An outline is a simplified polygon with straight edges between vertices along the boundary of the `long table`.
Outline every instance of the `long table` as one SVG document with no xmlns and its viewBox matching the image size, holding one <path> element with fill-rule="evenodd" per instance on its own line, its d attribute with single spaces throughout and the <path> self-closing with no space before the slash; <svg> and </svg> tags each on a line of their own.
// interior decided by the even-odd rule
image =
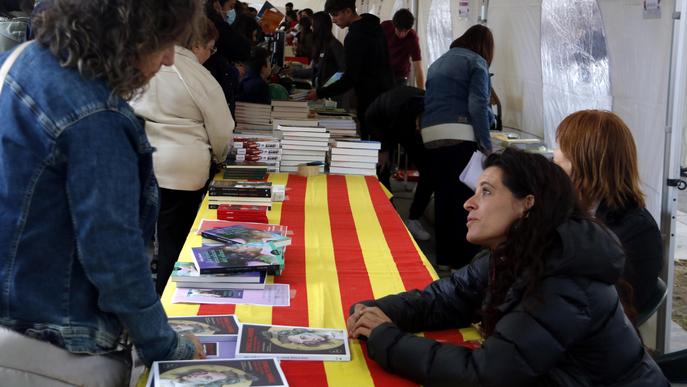
<svg viewBox="0 0 687 387">
<path fill-rule="evenodd" d="M 287 248 L 285 269 L 282 275 L 269 279 L 275 283 L 288 283 L 291 288 L 291 307 L 270 307 L 246 305 L 213 305 L 171 304 L 171 297 L 175 289 L 174 283 L 169 281 L 162 297 L 163 305 L 170 316 L 225 314 L 235 314 L 240 322 L 337 328 L 344 328 L 350 305 L 358 301 L 377 298 L 415 288 L 423 288 L 438 276 L 411 236 L 375 177 L 320 175 L 306 178 L 287 174 L 271 174 L 269 180 L 272 184 L 286 184 L 286 200 L 282 203 L 274 203 L 268 217 L 270 223 L 286 225 L 292 233 L 292 244 Z M 356 340 L 351 340 L 352 361 L 348 362 L 282 361 L 282 366 L 290 386 L 357 386 L 414 386 L 415 384 L 388 373 L 367 357 L 365 348 Z M 206 197 L 180 255 L 180 261 L 191 261 L 191 247 L 201 246 L 201 237 L 196 233 L 201 219 L 216 219 L 216 210 L 208 210 Z M 470 329 L 425 333 L 426 336 L 458 344 L 479 339 L 474 330 Z"/>
</svg>

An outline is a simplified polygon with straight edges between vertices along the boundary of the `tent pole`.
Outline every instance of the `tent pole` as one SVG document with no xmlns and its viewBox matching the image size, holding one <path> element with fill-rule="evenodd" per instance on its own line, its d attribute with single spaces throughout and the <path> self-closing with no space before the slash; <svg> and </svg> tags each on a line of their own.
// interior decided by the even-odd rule
<svg viewBox="0 0 687 387">
<path fill-rule="evenodd" d="M 670 345 L 672 314 L 672 299 L 674 280 L 675 228 L 677 208 L 677 187 L 667 185 L 668 179 L 680 179 L 680 168 L 682 137 L 682 133 L 684 126 L 685 95 L 687 88 L 687 72 L 685 66 L 687 59 L 687 26 L 679 15 L 687 15 L 687 1 L 682 1 L 681 12 L 673 12 L 673 18 L 672 41 L 669 78 L 669 87 L 666 114 L 664 164 L 663 173 L 665 186 L 662 193 L 661 229 L 664 236 L 664 265 L 662 277 L 668 286 L 668 296 L 664 305 L 659 309 L 658 316 L 656 349 L 658 353 L 670 353 Z"/>
</svg>

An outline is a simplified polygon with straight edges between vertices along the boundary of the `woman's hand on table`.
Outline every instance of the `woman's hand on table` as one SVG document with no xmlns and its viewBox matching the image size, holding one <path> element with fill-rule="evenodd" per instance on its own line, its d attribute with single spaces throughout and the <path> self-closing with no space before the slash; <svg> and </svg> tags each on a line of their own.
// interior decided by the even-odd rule
<svg viewBox="0 0 687 387">
<path fill-rule="evenodd" d="M 347 326 L 349 337 L 358 338 L 361 336 L 368 337 L 373 329 L 384 323 L 391 322 L 390 318 L 378 307 L 371 307 L 360 304 L 356 304 L 354 307 L 354 313 L 347 319 Z"/>
<path fill-rule="evenodd" d="M 205 351 L 203 346 L 195 335 L 190 334 L 186 334 L 185 337 L 193 343 L 195 349 L 193 357 L 193 359 L 205 359 L 206 357 Z"/>
</svg>

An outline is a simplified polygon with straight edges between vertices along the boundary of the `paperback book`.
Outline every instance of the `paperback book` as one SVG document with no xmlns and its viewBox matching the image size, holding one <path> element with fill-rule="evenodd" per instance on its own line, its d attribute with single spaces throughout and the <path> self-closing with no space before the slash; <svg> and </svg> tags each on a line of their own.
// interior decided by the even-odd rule
<svg viewBox="0 0 687 387">
<path fill-rule="evenodd" d="M 263 289 L 266 282 L 266 271 L 257 271 L 227 274 L 210 274 L 200 275 L 192 262 L 176 262 L 171 276 L 171 280 L 176 283 L 177 288 L 194 288 L 201 287 L 213 289 Z"/>
<path fill-rule="evenodd" d="M 267 243 L 271 243 L 275 246 L 280 247 L 286 246 L 291 244 L 291 238 L 285 236 L 274 232 L 265 231 L 261 228 L 252 227 L 248 227 L 241 225 L 236 225 L 227 227 L 217 228 L 202 231 L 201 235 L 206 238 L 229 244 L 238 244 L 257 243 L 262 244 Z"/>
<path fill-rule="evenodd" d="M 288 230 L 287 226 L 272 224 L 268 224 L 249 222 L 240 222 L 225 220 L 205 219 L 201 219 L 197 234 L 202 234 L 203 231 L 216 228 L 222 228 L 234 226 L 240 226 L 247 227 L 268 232 L 276 233 L 283 236 L 286 236 L 292 234 Z"/>
<path fill-rule="evenodd" d="M 217 290 L 218 289 L 184 288 L 177 288 L 172 297 L 172 303 L 211 304 L 231 304 L 236 305 L 243 304 L 247 304 L 269 306 L 283 306 L 288 307 L 290 304 L 290 288 L 288 284 L 267 284 L 263 290 L 241 289 Z"/>
<path fill-rule="evenodd" d="M 237 353 L 237 358 L 252 357 L 262 357 L 271 356 L 284 359 L 305 360 L 343 361 L 350 361 L 350 350 L 346 330 L 338 329 L 313 328 L 305 327 L 268 325 L 256 324 L 242 324 L 239 330 L 239 338 Z"/>
<path fill-rule="evenodd" d="M 284 264 L 283 254 L 283 250 L 270 243 L 248 243 L 246 244 L 236 244 L 220 246 L 200 247 L 192 248 L 194 265 L 197 271 L 201 274 L 234 273 L 261 270 L 265 270 L 271 274 L 280 274 Z"/>
<path fill-rule="evenodd" d="M 277 359 L 257 359 L 205 360 L 165 361 L 154 362 L 152 368 L 155 386 L 162 387 L 193 386 L 213 386 L 218 387 L 230 385 L 276 387 L 289 387 Z"/>
<path fill-rule="evenodd" d="M 169 317 L 168 321 L 171 326 L 177 333 L 184 334 L 193 334 L 197 336 L 218 336 L 237 335 L 239 330 L 238 321 L 234 315 L 207 315 L 203 316 L 181 316 Z"/>
</svg>

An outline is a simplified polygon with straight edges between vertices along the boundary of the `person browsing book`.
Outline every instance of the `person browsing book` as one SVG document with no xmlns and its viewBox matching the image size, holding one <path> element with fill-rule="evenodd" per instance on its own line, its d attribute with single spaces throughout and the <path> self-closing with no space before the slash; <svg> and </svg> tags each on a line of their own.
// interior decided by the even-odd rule
<svg viewBox="0 0 687 387">
<path fill-rule="evenodd" d="M 658 387 L 669 385 L 626 316 L 614 286 L 622 271 L 624 252 L 612 232 L 590 218 L 579 202 L 571 181 L 563 170 L 542 156 L 508 147 L 502 154 L 492 154 L 487 158 L 474 195 L 465 202 L 468 240 L 485 248 L 470 264 L 447 277 L 434 282 L 423 290 L 415 290 L 355 304 L 347 323 L 349 335 L 355 338 L 367 337 L 368 355 L 384 368 L 422 385 L 441 386 L 610 386 Z M 479 320 L 483 340 L 479 348 L 473 349 L 440 342 L 411 333 L 465 327 Z"/>
<path fill-rule="evenodd" d="M 237 96 L 237 101 L 241 101 L 246 102 L 262 104 L 271 104 L 270 90 L 267 81 L 271 75 L 270 56 L 270 51 L 260 47 L 255 47 L 247 64 L 247 70 L 245 76 L 241 79 Z"/>
<path fill-rule="evenodd" d="M 636 311 L 641 311 L 646 308 L 663 265 L 663 248 L 660 232 L 654 219 L 645 207 L 644 195 L 641 191 L 635 143 L 631 131 L 619 116 L 611 112 L 595 110 L 582 110 L 567 116 L 558 126 L 556 138 L 559 146 L 554 152 L 554 161 L 569 174 L 584 206 L 594 217 L 608 226 L 618 237 L 624 249 L 626 256 L 622 280 L 632 286 L 632 294 L 625 294 Z M 619 284 L 621 291 L 624 284 Z"/>
<path fill-rule="evenodd" d="M 193 222 L 205 192 L 205 187 L 210 177 L 211 166 L 222 163 L 226 158 L 232 137 L 234 122 L 219 84 L 202 64 L 213 52 L 218 33 L 211 21 L 204 17 L 199 19 L 195 34 L 178 41 L 175 48 L 176 60 L 174 66 L 165 66 L 152 78 L 146 91 L 131 103 L 137 114 L 145 119 L 145 131 L 152 146 L 157 150 L 153 155 L 154 170 L 160 189 L 160 210 L 156 230 L 158 268 L 156 282 L 157 293 L 162 294 Z"/>
<path fill-rule="evenodd" d="M 388 45 L 391 66 L 393 73 L 395 85 L 407 85 L 411 67 L 411 62 L 415 76 L 415 86 L 424 90 L 424 74 L 422 66 L 422 59 L 418 36 L 413 27 L 415 19 L 410 10 L 404 8 L 397 11 L 394 15 L 392 19 L 382 22 L 381 26 L 385 33 Z"/>
<path fill-rule="evenodd" d="M 357 99 L 357 118 L 359 122 L 361 139 L 368 140 L 370 135 L 370 130 L 365 121 L 365 113 L 367 109 L 377 96 L 392 88 L 393 83 L 386 40 L 378 17 L 370 14 L 358 15 L 356 11 L 355 0 L 327 0 L 325 4 L 325 11 L 330 14 L 334 23 L 341 28 L 349 28 L 344 43 L 346 70 L 339 80 L 328 86 L 311 90 L 307 98 L 311 99 L 333 97 L 341 94 L 353 88 Z"/>
<path fill-rule="evenodd" d="M 37 40 L 0 55 L 0 66 L 8 71 L 0 84 L 0 180 L 4 181 L 0 194 L 0 282 L 3 290 L 0 305 L 0 384 L 11 386 L 79 385 L 90 386 L 127 386 L 131 359 L 129 338 L 146 364 L 158 360 L 202 357 L 202 348 L 196 338 L 178 335 L 170 326 L 151 279 L 145 244 L 151 239 L 158 210 L 158 192 L 152 164 L 153 149 L 140 122 L 127 102 L 146 85 L 162 66 L 174 64 L 174 42 L 189 33 L 189 22 L 201 15 L 196 0 L 55 0 L 33 21 Z"/>
</svg>

